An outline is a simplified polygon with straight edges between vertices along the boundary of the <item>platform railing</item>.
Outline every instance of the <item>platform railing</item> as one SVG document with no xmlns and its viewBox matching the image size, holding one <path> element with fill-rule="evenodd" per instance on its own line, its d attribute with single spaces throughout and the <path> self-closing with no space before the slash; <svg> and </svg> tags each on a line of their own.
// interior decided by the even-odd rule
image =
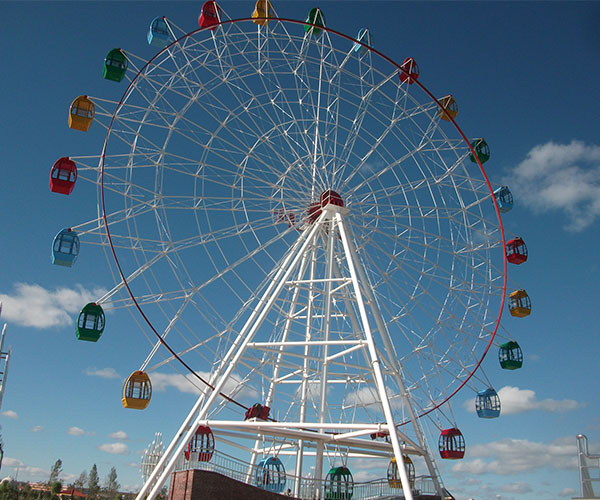
<svg viewBox="0 0 600 500">
<path fill-rule="evenodd" d="M 202 470 L 216 472 L 235 480 L 256 486 L 255 479 L 258 466 L 253 466 L 251 470 L 249 464 L 221 452 L 215 451 L 210 461 L 186 460 L 182 455 L 175 465 L 175 471 L 190 470 Z M 353 483 L 351 500 L 365 500 L 386 499 L 393 500 L 405 498 L 401 489 L 390 487 L 386 478 L 370 481 Z M 299 482 L 298 496 L 293 497 L 305 500 L 325 499 L 325 486 L 328 481 L 322 480 L 318 481 L 310 477 L 297 477 L 286 473 L 286 479 L 285 486 L 278 491 L 272 487 L 268 490 L 284 494 L 289 491 L 293 494 L 297 482 Z M 435 486 L 430 476 L 418 476 L 414 482 L 413 495 L 436 495 Z M 340 495 L 340 500 L 347 498 Z"/>
</svg>

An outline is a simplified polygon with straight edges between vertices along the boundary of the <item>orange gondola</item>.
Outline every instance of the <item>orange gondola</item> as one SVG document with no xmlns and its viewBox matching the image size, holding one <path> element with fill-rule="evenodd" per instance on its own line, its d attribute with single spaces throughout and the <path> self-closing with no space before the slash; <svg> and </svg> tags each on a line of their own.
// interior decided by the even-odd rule
<svg viewBox="0 0 600 500">
<path fill-rule="evenodd" d="M 70 128 L 86 132 L 88 131 L 95 115 L 95 105 L 85 94 L 76 98 L 72 103 L 70 107 L 68 123 Z"/>
<path fill-rule="evenodd" d="M 452 95 L 448 95 L 439 99 L 439 101 L 441 108 L 438 113 L 439 117 L 443 120 L 450 121 L 456 117 L 458 113 L 458 106 L 455 100 Z"/>
<path fill-rule="evenodd" d="M 272 18 L 272 6 L 269 0 L 256 0 L 255 8 L 251 16 L 254 20 L 253 21 L 254 23 L 262 26 L 266 26 L 269 22 L 270 18 Z"/>
</svg>

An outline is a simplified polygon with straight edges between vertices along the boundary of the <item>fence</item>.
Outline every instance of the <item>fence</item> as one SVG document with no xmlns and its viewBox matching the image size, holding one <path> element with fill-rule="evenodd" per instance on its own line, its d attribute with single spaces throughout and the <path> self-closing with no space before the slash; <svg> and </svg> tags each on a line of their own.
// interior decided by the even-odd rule
<svg viewBox="0 0 600 500">
<path fill-rule="evenodd" d="M 255 485 L 256 472 L 258 468 L 255 464 L 251 469 L 249 464 L 221 452 L 215 451 L 209 462 L 194 460 L 193 455 L 188 461 L 182 456 L 178 461 L 175 468 L 176 471 L 196 469 L 215 472 L 245 483 Z M 379 479 L 373 481 L 353 483 L 351 496 L 342 494 L 335 500 L 369 500 L 373 499 L 384 500 L 399 500 L 404 498 L 401 489 L 390 487 L 387 479 Z M 285 493 L 289 489 L 293 494 L 296 490 L 296 483 L 299 482 L 298 493 L 295 497 L 304 500 L 325 499 L 325 486 L 328 481 L 322 480 L 318 481 L 310 477 L 303 477 L 299 478 L 286 473 L 286 481 L 280 492 Z M 413 495 L 436 495 L 434 484 L 430 476 L 418 476 L 414 482 Z"/>
</svg>

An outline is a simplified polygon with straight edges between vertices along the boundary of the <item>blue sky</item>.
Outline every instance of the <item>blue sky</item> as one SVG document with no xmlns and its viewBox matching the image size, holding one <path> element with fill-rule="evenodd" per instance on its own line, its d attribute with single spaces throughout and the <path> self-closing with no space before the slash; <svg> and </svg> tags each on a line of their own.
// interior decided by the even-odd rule
<svg viewBox="0 0 600 500">
<path fill-rule="evenodd" d="M 521 320 L 505 315 L 503 326 L 517 339 L 525 352 L 525 366 L 515 373 L 500 370 L 493 351 L 483 365 L 503 400 L 503 416 L 495 421 L 479 420 L 468 408 L 472 393 L 458 393 L 453 407 L 468 446 L 464 461 L 440 464 L 446 486 L 459 499 L 562 499 L 579 494 L 574 437 L 583 432 L 598 449 L 600 442 L 600 406 L 593 382 L 598 372 L 599 279 L 600 153 L 597 88 L 600 77 L 600 4 L 584 2 L 425 2 L 320 2 L 329 26 L 353 36 L 364 25 L 372 30 L 375 48 L 399 62 L 408 54 L 419 62 L 422 83 L 439 96 L 451 91 L 461 108 L 457 121 L 468 137 L 485 136 L 493 154 L 485 169 L 494 182 L 508 184 L 516 197 L 515 208 L 503 218 L 507 233 L 525 238 L 531 257 L 525 265 L 509 268 L 509 281 L 527 289 L 533 303 L 533 315 Z M 132 489 L 139 484 L 139 456 L 158 430 L 170 438 L 195 398 L 187 387 L 164 384 L 145 413 L 123 411 L 119 397 L 124 377 L 133 369 L 126 351 L 137 348 L 134 321 L 128 314 L 113 314 L 111 332 L 95 345 L 75 341 L 73 322 L 85 296 L 93 297 L 113 284 L 105 258 L 81 259 L 72 270 L 50 265 L 50 241 L 59 229 L 95 216 L 95 193 L 87 186 L 65 198 L 49 193 L 48 174 L 52 163 L 62 155 L 98 155 L 105 135 L 99 127 L 84 135 L 66 128 L 67 108 L 74 97 L 83 93 L 117 100 L 124 88 L 101 79 L 101 63 L 109 49 L 118 46 L 146 60 L 155 53 L 145 40 L 147 25 L 156 15 L 165 15 L 184 30 L 195 30 L 200 2 L 70 2 L 38 3 L 4 2 L 3 58 L 1 142 L 3 176 L 0 217 L 2 229 L 0 297 L 13 355 L 0 420 L 6 450 L 2 474 L 33 480 L 45 479 L 56 458 L 63 459 L 64 479 L 71 480 L 96 462 L 103 478 L 115 464 L 122 485 Z M 276 2 L 279 16 L 302 19 L 313 4 L 302 2 Z M 222 5 L 231 17 L 246 17 L 252 9 L 251 2 L 227 2 Z"/>
</svg>

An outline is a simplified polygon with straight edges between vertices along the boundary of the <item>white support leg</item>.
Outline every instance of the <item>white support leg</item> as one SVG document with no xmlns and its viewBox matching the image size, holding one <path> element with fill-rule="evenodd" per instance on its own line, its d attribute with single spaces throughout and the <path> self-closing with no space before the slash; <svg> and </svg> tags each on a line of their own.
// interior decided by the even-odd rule
<svg viewBox="0 0 600 500">
<path fill-rule="evenodd" d="M 396 374 L 394 378 L 399 387 L 404 405 L 407 411 L 419 443 L 424 452 L 424 459 L 436 490 L 441 497 L 443 493 L 442 487 L 437 469 L 430 453 L 407 392 L 403 381 L 400 375 L 400 367 L 396 361 L 397 357 L 390 338 L 389 332 L 382 319 L 375 298 L 371 292 L 368 280 L 361 265 L 357 265 L 356 268 L 359 278 L 364 285 L 363 289 L 368 302 L 371 306 L 371 310 L 373 314 L 387 356 L 388 364 L 395 367 Z M 355 262 L 359 262 L 353 247 L 348 245 L 351 257 Z"/>
<path fill-rule="evenodd" d="M 339 212 L 335 214 L 335 218 L 340 234 L 346 255 L 346 259 L 354 289 L 357 304 L 362 322 L 365 338 L 367 342 L 377 389 L 381 402 L 385 418 L 388 425 L 388 430 L 397 463 L 404 494 L 406 500 L 413 500 L 413 496 L 405 466 L 402 451 L 400 447 L 398 436 L 387 394 L 376 349 L 357 274 L 355 264 L 355 260 L 353 259 L 348 236 L 341 214 Z M 360 265 L 357 261 L 356 265 Z"/>
<path fill-rule="evenodd" d="M 319 226 L 316 222 L 306 236 L 303 233 L 286 257 L 280 268 L 264 293 L 259 302 L 224 358 L 215 376 L 218 380 L 201 409 L 202 397 L 197 402 L 167 449 L 153 472 L 136 497 L 136 500 L 142 500 L 148 495 L 147 500 L 153 500 L 167 480 L 175 465 L 176 461 L 192 437 L 199 422 L 204 419 L 232 373 L 244 351 L 247 344 L 252 338 L 264 319 L 294 268 L 311 241 L 313 241 Z"/>
</svg>

